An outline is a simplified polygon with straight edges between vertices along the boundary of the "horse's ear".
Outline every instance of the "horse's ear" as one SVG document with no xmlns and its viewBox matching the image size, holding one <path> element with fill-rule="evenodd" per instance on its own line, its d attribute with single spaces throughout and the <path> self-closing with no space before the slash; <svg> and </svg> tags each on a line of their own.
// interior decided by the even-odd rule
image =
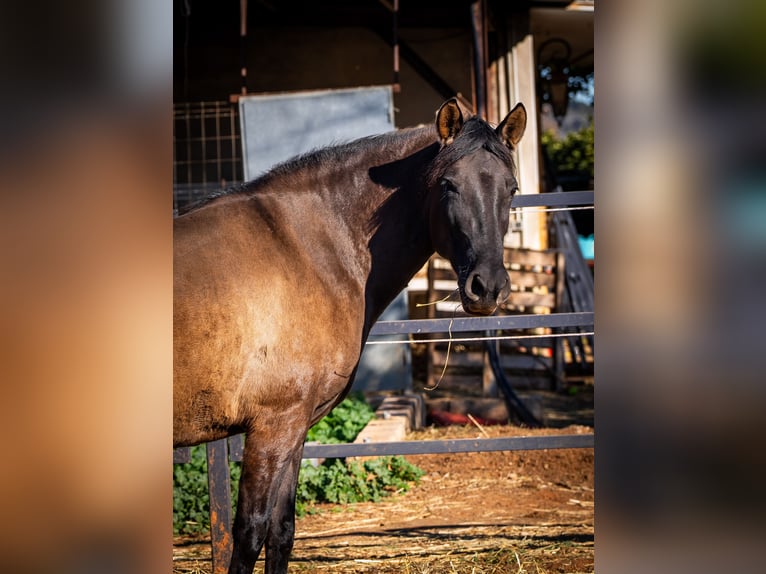
<svg viewBox="0 0 766 574">
<path fill-rule="evenodd" d="M 439 109 L 436 114 L 436 126 L 438 135 L 443 145 L 447 145 L 451 143 L 463 127 L 464 119 L 456 98 L 451 98 L 444 103 Z"/>
<path fill-rule="evenodd" d="M 527 116 L 525 108 L 522 103 L 518 103 L 509 113 L 506 117 L 496 129 L 496 133 L 509 148 L 513 149 L 518 143 L 524 133 L 527 121 Z"/>
</svg>

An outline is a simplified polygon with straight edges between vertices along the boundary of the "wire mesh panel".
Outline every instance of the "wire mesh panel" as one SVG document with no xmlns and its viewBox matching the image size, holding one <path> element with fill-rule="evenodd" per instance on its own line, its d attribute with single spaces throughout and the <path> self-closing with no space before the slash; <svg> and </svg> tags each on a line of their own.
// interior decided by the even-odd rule
<svg viewBox="0 0 766 574">
<path fill-rule="evenodd" d="M 243 181 L 243 174 L 240 137 L 239 109 L 237 104 L 226 101 L 214 101 L 212 102 L 187 102 L 174 104 L 174 161 L 173 165 L 174 197 L 174 209 L 178 209 L 216 190 Z"/>
</svg>

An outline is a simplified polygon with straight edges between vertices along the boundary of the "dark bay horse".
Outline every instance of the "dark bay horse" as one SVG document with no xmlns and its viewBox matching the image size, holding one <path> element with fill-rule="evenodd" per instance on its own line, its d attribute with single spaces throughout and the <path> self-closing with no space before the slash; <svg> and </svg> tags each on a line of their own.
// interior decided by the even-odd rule
<svg viewBox="0 0 766 574">
<path fill-rule="evenodd" d="M 285 573 L 294 538 L 295 489 L 307 430 L 342 400 L 350 388 L 365 341 L 375 320 L 435 251 L 450 260 L 458 276 L 462 307 L 471 314 L 490 315 L 511 289 L 502 258 L 512 196 L 517 189 L 512 153 L 526 126 L 526 109 L 519 103 L 495 130 L 477 117 L 465 118 L 454 98 L 438 109 L 435 125 L 398 131 L 312 152 L 285 163 L 241 188 L 209 198 L 174 220 L 174 445 L 192 445 L 243 432 L 247 434 L 229 573 L 250 573 L 265 543 L 267 573 Z"/>
</svg>

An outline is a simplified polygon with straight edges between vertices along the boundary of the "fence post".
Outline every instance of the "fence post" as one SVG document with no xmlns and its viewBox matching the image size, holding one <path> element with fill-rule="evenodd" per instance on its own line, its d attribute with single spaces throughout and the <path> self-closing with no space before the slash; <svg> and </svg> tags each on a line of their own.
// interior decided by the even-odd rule
<svg viewBox="0 0 766 574">
<path fill-rule="evenodd" d="M 231 496 L 227 441 L 226 439 L 206 443 L 210 513 L 210 525 L 212 552 L 213 574 L 225 574 L 228 570 L 232 552 L 231 515 Z"/>
</svg>

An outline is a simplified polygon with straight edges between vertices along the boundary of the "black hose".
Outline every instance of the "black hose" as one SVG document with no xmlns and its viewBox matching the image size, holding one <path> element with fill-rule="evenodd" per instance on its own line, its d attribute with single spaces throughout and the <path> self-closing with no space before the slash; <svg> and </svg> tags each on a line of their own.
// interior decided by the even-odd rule
<svg viewBox="0 0 766 574">
<path fill-rule="evenodd" d="M 489 362 L 497 383 L 503 394 L 509 415 L 514 422 L 519 423 L 531 428 L 541 428 L 543 425 L 532 413 L 515 393 L 512 388 L 501 367 L 497 350 L 492 341 L 485 341 L 485 345 L 489 356 Z"/>
</svg>

